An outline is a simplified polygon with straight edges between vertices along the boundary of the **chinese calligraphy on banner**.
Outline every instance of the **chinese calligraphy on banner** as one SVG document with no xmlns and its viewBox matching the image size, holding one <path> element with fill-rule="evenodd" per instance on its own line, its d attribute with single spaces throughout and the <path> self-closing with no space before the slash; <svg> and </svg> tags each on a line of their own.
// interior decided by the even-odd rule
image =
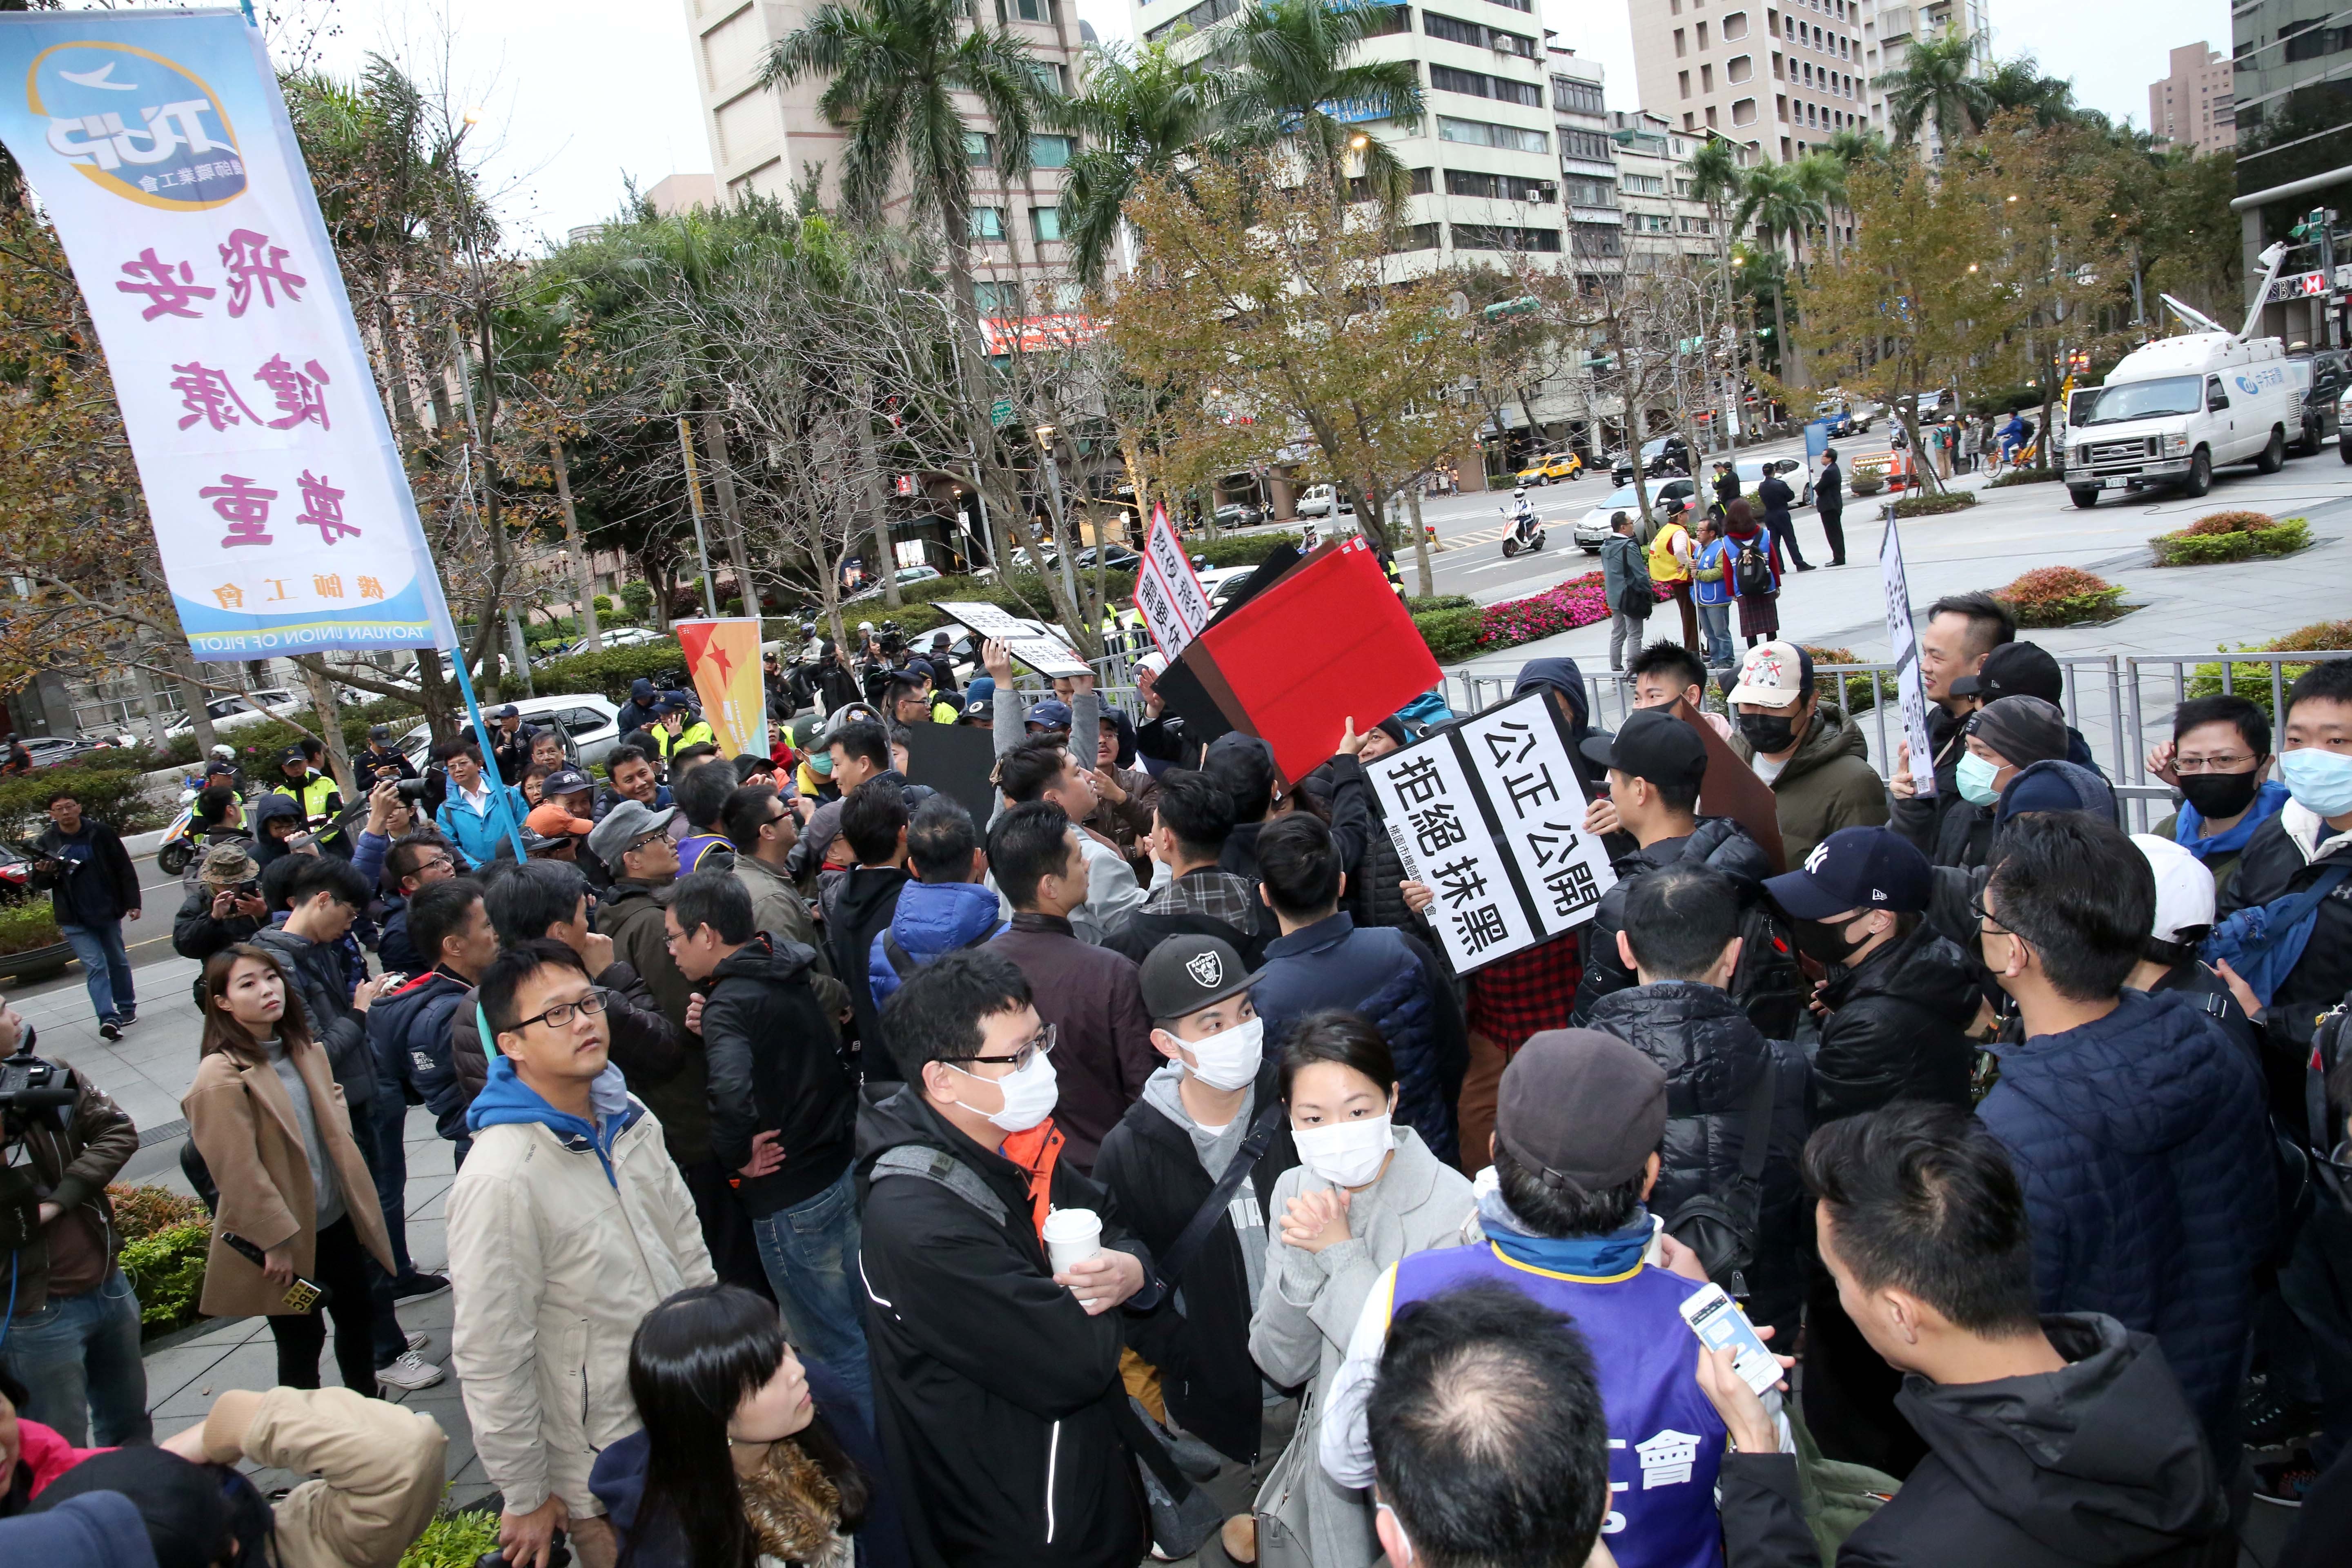
<svg viewBox="0 0 2352 1568">
<path fill-rule="evenodd" d="M 1063 639 L 1049 629 L 1042 631 L 996 605 L 983 602 L 937 602 L 934 607 L 984 638 L 1002 641 L 1012 657 L 1046 677 L 1091 674 L 1091 668 Z"/>
<path fill-rule="evenodd" d="M 673 623 L 692 679 L 722 756 L 730 758 L 746 753 L 765 757 L 770 752 L 765 686 L 761 666 L 761 622 L 755 618 L 680 620 Z"/>
<path fill-rule="evenodd" d="M 1138 568 L 1134 601 L 1161 653 L 1173 661 L 1210 621 L 1213 613 L 1204 591 L 1163 505 L 1154 504 L 1152 523 L 1147 532 L 1144 557 Z"/>
<path fill-rule="evenodd" d="M 1538 692 L 1491 710 L 1365 766 L 1409 877 L 1429 885 L 1437 896 L 1429 913 L 1457 973 L 1465 973 L 1570 931 L 1592 918 L 1601 895 L 1616 880 L 1601 841 L 1582 830 L 1587 801 L 1568 757 L 1568 742 L 1548 700 Z"/>
<path fill-rule="evenodd" d="M 103 344 L 179 617 L 198 659 L 244 659 L 307 652 L 451 645 L 450 620 L 338 269 L 260 34 L 234 11 L 179 13 L 79 11 L 0 15 L 0 132 L 56 225 Z"/>
<path fill-rule="evenodd" d="M 1883 596 L 1891 657 L 1896 668 L 1899 700 L 1912 761 L 1912 778 L 1918 794 L 1927 797 L 1935 794 L 1936 784 L 1926 697 L 1897 527 L 1891 513 L 1886 521 L 1881 552 Z"/>
</svg>

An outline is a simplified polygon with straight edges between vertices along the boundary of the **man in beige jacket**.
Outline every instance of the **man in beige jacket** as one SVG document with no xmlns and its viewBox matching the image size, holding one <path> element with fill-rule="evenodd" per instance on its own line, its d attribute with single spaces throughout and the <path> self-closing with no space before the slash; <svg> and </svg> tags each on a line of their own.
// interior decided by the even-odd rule
<svg viewBox="0 0 2352 1568">
<path fill-rule="evenodd" d="M 486 1085 L 467 1113 L 474 1142 L 449 1196 L 448 1237 L 456 1313 L 452 1358 L 484 1470 L 504 1497 L 499 1539 L 511 1568 L 544 1568 L 553 1531 L 566 1528 L 584 1568 L 610 1568 L 616 1542 L 587 1485 L 595 1454 L 640 1426 L 627 1383 L 629 1342 L 645 1313 L 680 1289 L 716 1282 L 691 1197 L 663 1142 L 660 1124 L 610 1067 L 604 1002 L 570 946 L 540 938 L 509 945 L 484 972 L 476 995 L 495 1046 Z"/>
</svg>

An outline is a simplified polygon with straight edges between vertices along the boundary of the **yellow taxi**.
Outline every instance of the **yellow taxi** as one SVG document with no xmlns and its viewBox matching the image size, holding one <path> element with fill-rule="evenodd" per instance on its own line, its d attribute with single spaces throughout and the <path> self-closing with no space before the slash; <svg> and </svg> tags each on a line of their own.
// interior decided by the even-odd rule
<svg viewBox="0 0 2352 1568">
<path fill-rule="evenodd" d="M 1547 479 L 1559 480 L 1572 480 L 1581 477 L 1583 470 L 1582 459 L 1573 452 L 1557 455 L 1548 459 L 1542 469 Z"/>
</svg>

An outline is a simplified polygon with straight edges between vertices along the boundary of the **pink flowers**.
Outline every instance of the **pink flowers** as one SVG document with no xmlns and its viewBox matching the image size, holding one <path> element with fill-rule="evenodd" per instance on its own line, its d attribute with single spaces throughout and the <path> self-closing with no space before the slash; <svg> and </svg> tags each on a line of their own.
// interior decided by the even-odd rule
<svg viewBox="0 0 2352 1568">
<path fill-rule="evenodd" d="M 1478 624 L 1477 641 L 1480 647 L 1501 648 L 1533 641 L 1609 618 L 1601 573 L 1593 572 L 1564 581 L 1540 594 L 1485 606 Z"/>
</svg>

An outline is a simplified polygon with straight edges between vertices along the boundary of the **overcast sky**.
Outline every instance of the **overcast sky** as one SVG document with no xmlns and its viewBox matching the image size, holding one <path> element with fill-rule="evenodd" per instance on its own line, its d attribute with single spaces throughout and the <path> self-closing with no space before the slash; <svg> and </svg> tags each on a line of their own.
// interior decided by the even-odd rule
<svg viewBox="0 0 2352 1568">
<path fill-rule="evenodd" d="M 629 176 L 645 188 L 672 172 L 708 172 L 712 166 L 695 89 L 685 0 L 332 0 L 340 26 L 319 41 L 323 66 L 339 74 L 353 74 L 371 49 L 397 54 L 426 82 L 446 82 L 452 105 L 480 108 L 491 176 L 510 229 L 518 238 L 559 237 L 568 227 L 610 216 Z M 2070 5 L 1991 0 L 1997 55 L 2032 52 L 2047 72 L 2072 78 L 2080 101 L 2145 126 L 2147 84 L 2165 74 L 2168 48 L 2200 39 L 2228 53 L 2231 26 L 2226 0 L 2081 0 Z M 1623 0 L 1544 0 L 1545 18 L 1559 42 L 1603 63 L 1611 108 L 1638 108 Z M 1126 0 L 1077 0 L 1080 14 L 1106 39 L 1130 36 Z"/>
</svg>

